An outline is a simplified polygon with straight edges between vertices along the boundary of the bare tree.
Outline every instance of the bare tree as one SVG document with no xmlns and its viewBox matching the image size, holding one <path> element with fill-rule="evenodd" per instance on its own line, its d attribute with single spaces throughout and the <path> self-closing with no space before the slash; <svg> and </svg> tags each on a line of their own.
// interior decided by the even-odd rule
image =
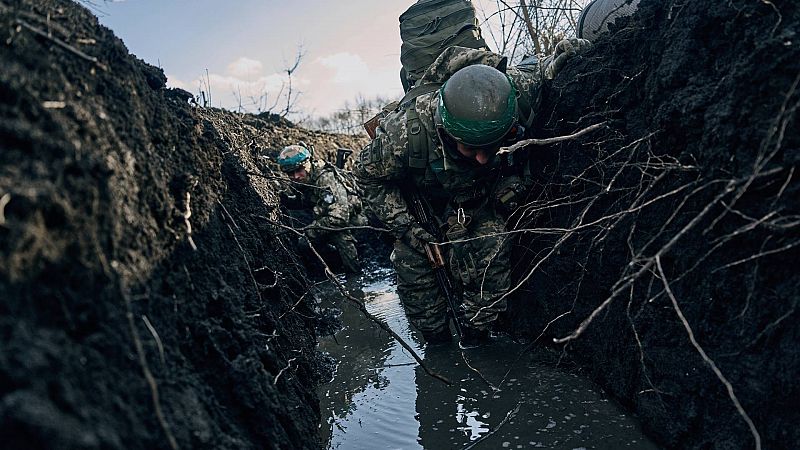
<svg viewBox="0 0 800 450">
<path fill-rule="evenodd" d="M 578 15 L 590 0 L 522 0 L 515 2 L 508 0 L 499 0 L 489 1 L 479 0 L 478 5 L 483 17 L 481 28 L 498 52 L 507 56 L 514 63 L 527 56 L 534 55 L 540 56 L 552 53 L 557 42 L 566 37 L 575 36 Z"/>
<path fill-rule="evenodd" d="M 295 112 L 294 109 L 301 93 L 300 91 L 295 91 L 293 85 L 293 75 L 298 68 L 305 54 L 302 44 L 299 44 L 295 56 L 294 62 L 290 65 L 287 64 L 284 70 L 287 76 L 287 80 L 285 84 L 286 88 L 285 99 L 285 106 L 281 112 L 279 113 L 281 117 L 285 117 L 289 114 Z"/>
<path fill-rule="evenodd" d="M 328 115 L 312 119 L 308 121 L 307 125 L 311 128 L 327 132 L 349 134 L 360 134 L 364 133 L 363 124 L 380 111 L 390 100 L 382 96 L 377 96 L 370 98 L 366 98 L 362 94 L 358 94 L 352 102 L 348 101 L 339 109 Z"/>
</svg>

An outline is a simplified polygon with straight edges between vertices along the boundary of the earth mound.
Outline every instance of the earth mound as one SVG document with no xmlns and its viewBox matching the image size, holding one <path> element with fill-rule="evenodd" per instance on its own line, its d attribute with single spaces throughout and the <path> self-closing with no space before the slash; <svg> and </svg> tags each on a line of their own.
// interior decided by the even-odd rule
<svg viewBox="0 0 800 450">
<path fill-rule="evenodd" d="M 800 257 L 800 185 L 797 172 L 800 155 L 800 129 L 797 112 L 800 101 L 800 7 L 793 1 L 757 1 L 691 2 L 642 0 L 637 16 L 617 22 L 615 32 L 597 41 L 592 50 L 570 62 L 546 91 L 536 126 L 540 137 L 563 136 L 597 123 L 603 129 L 548 147 L 528 147 L 539 181 L 515 225 L 523 231 L 516 274 L 521 283 L 510 306 L 514 329 L 535 338 L 541 335 L 583 364 L 594 378 L 639 414 L 650 434 L 668 448 L 752 448 L 758 440 L 764 448 L 795 448 L 799 442 L 800 394 L 796 380 L 800 370 L 798 311 L 800 284 L 796 264 Z"/>
<path fill-rule="evenodd" d="M 0 441 L 8 448 L 316 448 L 319 413 L 313 386 L 326 371 L 315 353 L 318 314 L 299 300 L 308 280 L 295 252 L 292 233 L 276 225 L 282 220 L 277 198 L 281 181 L 267 158 L 283 146 L 303 140 L 321 149 L 360 146 L 359 139 L 312 132 L 263 118 L 192 106 L 187 92 L 165 88 L 164 72 L 135 58 L 89 11 L 72 2 L 55 0 L 0 2 L 0 67 L 0 240 Z"/>
</svg>

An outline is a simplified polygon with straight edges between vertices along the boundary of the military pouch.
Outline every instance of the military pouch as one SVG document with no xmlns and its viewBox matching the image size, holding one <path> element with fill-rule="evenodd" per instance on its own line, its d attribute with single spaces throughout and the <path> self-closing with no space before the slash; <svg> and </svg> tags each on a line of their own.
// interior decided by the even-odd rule
<svg viewBox="0 0 800 450">
<path fill-rule="evenodd" d="M 465 214 L 462 209 L 459 209 L 460 213 L 455 216 L 449 217 L 447 221 L 447 228 L 445 235 L 448 241 L 456 241 L 466 238 L 468 231 L 468 226 L 471 221 L 471 217 Z"/>
<path fill-rule="evenodd" d="M 520 206 L 520 202 L 524 199 L 524 195 L 527 189 L 527 188 L 522 182 L 522 181 L 514 177 L 510 177 L 503 181 L 496 191 L 495 196 L 496 205 L 497 210 L 503 214 L 511 214 Z"/>
</svg>

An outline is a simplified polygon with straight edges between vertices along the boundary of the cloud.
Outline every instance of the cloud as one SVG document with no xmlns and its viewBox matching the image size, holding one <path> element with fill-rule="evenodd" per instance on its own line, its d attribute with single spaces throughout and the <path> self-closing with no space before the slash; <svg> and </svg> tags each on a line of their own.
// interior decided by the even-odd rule
<svg viewBox="0 0 800 450">
<path fill-rule="evenodd" d="M 334 75 L 332 79 L 333 83 L 360 83 L 371 79 L 371 72 L 369 67 L 365 61 L 358 55 L 347 52 L 342 52 L 318 58 L 318 62 L 324 66 L 334 71 Z"/>
<path fill-rule="evenodd" d="M 274 105 L 283 103 L 287 92 L 288 76 L 285 72 L 266 73 L 261 62 L 247 57 L 239 57 L 227 65 L 225 72 L 204 74 L 190 81 L 186 81 L 172 76 L 168 76 L 168 85 L 186 90 L 198 95 L 201 90 L 208 94 L 209 87 L 212 95 L 213 106 L 234 109 L 241 109 L 245 111 L 256 112 L 268 109 Z M 297 95 L 298 88 L 309 85 L 309 80 L 294 74 L 292 82 L 294 91 L 292 96 Z"/>
<path fill-rule="evenodd" d="M 254 77 L 262 74 L 263 70 L 263 64 L 259 61 L 245 57 L 241 57 L 234 61 L 227 66 L 227 73 L 232 76 L 241 79 Z"/>
<path fill-rule="evenodd" d="M 167 73 L 166 75 L 167 79 L 167 86 L 173 88 L 179 88 L 188 91 L 193 92 L 194 86 L 190 84 L 179 79 L 171 74 Z"/>
</svg>

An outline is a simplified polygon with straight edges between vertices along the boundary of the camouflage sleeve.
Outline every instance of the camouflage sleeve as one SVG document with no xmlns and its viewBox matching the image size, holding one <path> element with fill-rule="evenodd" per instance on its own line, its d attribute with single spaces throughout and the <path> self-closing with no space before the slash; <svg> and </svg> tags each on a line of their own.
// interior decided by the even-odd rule
<svg viewBox="0 0 800 450">
<path fill-rule="evenodd" d="M 364 195 L 364 200 L 375 214 L 394 235 L 399 238 L 409 229 L 412 219 L 398 184 L 409 176 L 407 164 L 406 143 L 405 115 L 402 110 L 388 115 L 377 129 L 375 139 L 362 149 L 355 164 L 354 173 Z"/>
<path fill-rule="evenodd" d="M 525 97 L 528 104 L 532 107 L 535 114 L 540 102 L 540 96 L 543 80 L 543 74 L 540 63 L 528 64 L 522 66 L 510 67 L 507 69 L 507 73 L 514 83 L 520 95 Z"/>
<path fill-rule="evenodd" d="M 348 226 L 349 222 L 349 208 L 347 191 L 345 187 L 332 171 L 326 171 L 320 174 L 317 184 L 317 187 L 322 190 L 319 200 L 313 209 L 314 213 L 314 222 L 311 226 L 316 226 L 330 228 L 339 228 Z"/>
</svg>

